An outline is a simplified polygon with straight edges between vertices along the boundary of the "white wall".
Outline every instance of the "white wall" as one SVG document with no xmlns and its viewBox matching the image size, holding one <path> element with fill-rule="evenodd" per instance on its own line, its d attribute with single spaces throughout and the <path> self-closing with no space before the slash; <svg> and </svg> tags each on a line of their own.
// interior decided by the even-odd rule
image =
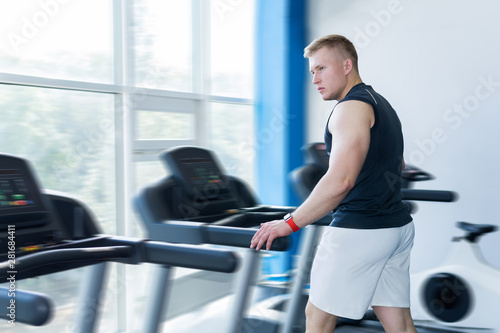
<svg viewBox="0 0 500 333">
<path fill-rule="evenodd" d="M 423 168 L 436 176 L 435 180 L 417 184 L 419 188 L 455 190 L 461 196 L 456 203 L 419 203 L 419 211 L 414 216 L 417 232 L 412 261 L 412 272 L 432 267 L 440 263 L 451 245 L 450 238 L 462 233 L 453 226 L 456 220 L 500 225 L 500 215 L 497 209 L 500 205 L 500 150 L 498 146 L 500 139 L 500 2 L 492 0 L 355 0 L 349 1 L 309 0 L 309 40 L 331 33 L 344 34 L 358 46 L 360 73 L 365 83 L 370 84 L 387 98 L 396 109 L 403 124 L 405 139 L 405 158 L 407 162 Z M 311 83 L 308 92 L 308 141 L 322 141 L 325 120 L 334 103 L 321 100 Z M 480 244 L 487 260 L 500 268 L 500 231 L 483 237 Z"/>
</svg>

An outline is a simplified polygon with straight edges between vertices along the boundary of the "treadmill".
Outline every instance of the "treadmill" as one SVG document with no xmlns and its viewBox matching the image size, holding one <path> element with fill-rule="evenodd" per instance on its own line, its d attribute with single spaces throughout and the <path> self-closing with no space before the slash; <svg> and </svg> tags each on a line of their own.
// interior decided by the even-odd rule
<svg viewBox="0 0 500 333">
<path fill-rule="evenodd" d="M 165 243 L 143 239 L 105 235 L 101 234 L 93 216 L 89 209 L 80 201 L 60 193 L 42 191 L 29 162 L 21 157 L 0 153 L 0 278 L 9 284 L 0 291 L 0 305 L 9 308 L 7 312 L 2 311 L 0 317 L 8 321 L 12 325 L 19 323 L 41 326 L 49 322 L 53 311 L 52 302 L 48 296 L 32 292 L 21 291 L 16 288 L 16 281 L 92 265 L 91 279 L 88 283 L 75 320 L 76 332 L 87 333 L 94 332 L 99 314 L 95 304 L 100 297 L 104 284 L 104 278 L 107 262 L 115 262 L 129 264 L 152 263 L 161 266 L 174 266 L 230 273 L 236 270 L 238 262 L 238 256 L 231 251 Z"/>
<path fill-rule="evenodd" d="M 280 319 L 248 317 L 246 311 L 250 302 L 250 291 L 259 270 L 259 252 L 248 249 L 252 238 L 261 223 L 282 218 L 287 213 L 293 211 L 296 207 L 261 205 L 245 183 L 236 177 L 226 174 L 216 156 L 211 150 L 192 146 L 182 146 L 163 152 L 159 158 L 171 173 L 142 189 L 135 197 L 134 206 L 141 217 L 151 239 L 161 241 L 190 244 L 210 244 L 245 248 L 241 271 L 238 273 L 235 299 L 227 332 L 251 332 L 253 326 L 258 333 L 272 332 L 281 325 Z M 275 239 L 271 251 L 284 251 L 290 249 L 291 237 Z M 158 279 L 152 289 L 166 291 L 168 284 L 168 272 L 161 268 L 158 276 L 164 275 L 163 279 Z M 155 292 L 150 299 L 149 308 L 160 309 L 164 306 L 161 293 Z M 155 332 L 156 327 L 146 327 L 143 332 Z M 158 322 L 157 318 L 148 322 Z M 154 317 L 159 318 L 158 312 Z"/>
</svg>

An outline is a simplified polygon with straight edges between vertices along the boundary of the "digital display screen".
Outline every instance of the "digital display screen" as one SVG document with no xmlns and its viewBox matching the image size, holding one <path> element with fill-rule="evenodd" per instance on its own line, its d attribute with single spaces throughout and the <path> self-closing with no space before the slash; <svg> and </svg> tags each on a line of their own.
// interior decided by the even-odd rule
<svg viewBox="0 0 500 333">
<path fill-rule="evenodd" d="M 0 256 L 6 252 L 7 246 L 8 239 L 6 235 L 9 231 L 15 229 L 15 240 L 17 248 L 41 244 L 45 242 L 54 242 L 61 234 L 66 232 L 60 224 L 60 222 L 53 213 L 49 198 L 42 193 L 37 182 L 36 177 L 28 161 L 22 158 L 16 156 L 0 153 L 0 237 Z"/>
<path fill-rule="evenodd" d="M 19 170 L 13 169 L 0 169 L 0 210 L 31 207 L 37 205 L 33 197 L 32 197 L 25 179 L 22 176 Z"/>
<path fill-rule="evenodd" d="M 181 160 L 182 168 L 185 172 L 188 179 L 192 186 L 199 188 L 202 188 L 207 185 L 220 185 L 222 182 L 221 175 L 219 170 L 212 160 L 203 158 L 184 158 Z"/>
</svg>

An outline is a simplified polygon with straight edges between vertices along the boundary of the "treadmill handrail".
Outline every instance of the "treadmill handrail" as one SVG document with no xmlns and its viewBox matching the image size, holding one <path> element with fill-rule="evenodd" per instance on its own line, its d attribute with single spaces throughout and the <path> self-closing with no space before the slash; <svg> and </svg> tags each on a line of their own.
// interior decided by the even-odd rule
<svg viewBox="0 0 500 333">
<path fill-rule="evenodd" d="M 47 265 L 60 264 L 69 262 L 86 261 L 93 263 L 105 261 L 114 261 L 132 256 L 132 248 L 128 246 L 108 246 L 106 247 L 74 248 L 70 249 L 61 249 L 44 251 L 26 255 L 15 259 L 14 263 L 7 261 L 0 263 L 0 279 L 4 279 L 11 275 L 15 276 L 19 274 L 25 273 Z"/>
<path fill-rule="evenodd" d="M 224 249 L 203 248 L 198 246 L 181 244 L 169 244 L 158 241 L 149 241 L 144 243 L 144 262 L 180 267 L 207 270 L 220 272 L 231 273 L 237 269 L 238 263 L 238 259 L 235 253 Z"/>
<path fill-rule="evenodd" d="M 450 191 L 438 190 L 411 189 L 406 189 L 400 189 L 403 196 L 403 200 L 429 201 L 440 202 L 452 202 L 457 200 L 458 196 L 455 192 Z"/>
<path fill-rule="evenodd" d="M 251 240 L 257 231 L 256 229 L 250 228 L 241 228 L 237 227 L 219 226 L 206 224 L 201 226 L 203 238 L 205 243 L 238 247 L 249 247 L 251 243 Z M 287 237 L 280 238 L 277 238 L 273 243 L 270 250 L 273 251 L 285 251 L 289 249 L 291 245 L 291 240 Z"/>
<path fill-rule="evenodd" d="M 52 311 L 54 306 L 52 301 L 48 296 L 38 293 L 30 291 L 18 290 L 14 291 L 15 296 L 9 292 L 9 287 L 0 287 L 0 306 L 2 310 L 0 313 L 0 319 L 11 320 L 15 320 L 15 323 L 23 323 L 35 326 L 41 326 L 47 323 L 52 318 Z M 12 300 L 14 300 L 14 305 L 15 313 L 11 314 L 10 311 Z"/>
<path fill-rule="evenodd" d="M 135 241 L 131 240 L 128 245 L 105 246 L 82 248 L 75 248 L 48 250 L 35 253 L 16 258 L 13 267 L 10 261 L 0 262 L 0 279 L 5 279 L 12 275 L 17 276 L 48 265 L 54 265 L 72 262 L 81 262 L 91 264 L 107 261 L 115 261 L 135 264 L 143 262 L 159 264 L 163 265 L 231 273 L 236 271 L 238 260 L 234 253 L 226 250 L 202 248 L 191 246 L 149 241 Z M 108 238 L 107 242 L 113 242 L 113 238 Z"/>
</svg>

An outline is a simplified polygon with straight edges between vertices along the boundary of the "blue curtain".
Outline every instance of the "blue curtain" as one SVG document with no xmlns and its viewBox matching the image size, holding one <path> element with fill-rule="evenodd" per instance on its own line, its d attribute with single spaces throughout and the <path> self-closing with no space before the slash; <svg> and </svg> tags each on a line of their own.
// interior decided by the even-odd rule
<svg viewBox="0 0 500 333">
<path fill-rule="evenodd" d="M 304 85 L 307 66 L 307 60 L 303 58 L 303 48 L 307 46 L 305 26 L 306 12 L 306 0 L 257 0 L 256 13 L 256 84 L 255 95 L 256 117 L 256 129 L 254 147 L 257 153 L 257 190 L 261 203 L 277 205 L 297 205 L 299 201 L 293 192 L 288 175 L 293 169 L 303 164 L 303 156 L 300 149 L 304 143 L 305 133 L 305 92 Z"/>
</svg>

